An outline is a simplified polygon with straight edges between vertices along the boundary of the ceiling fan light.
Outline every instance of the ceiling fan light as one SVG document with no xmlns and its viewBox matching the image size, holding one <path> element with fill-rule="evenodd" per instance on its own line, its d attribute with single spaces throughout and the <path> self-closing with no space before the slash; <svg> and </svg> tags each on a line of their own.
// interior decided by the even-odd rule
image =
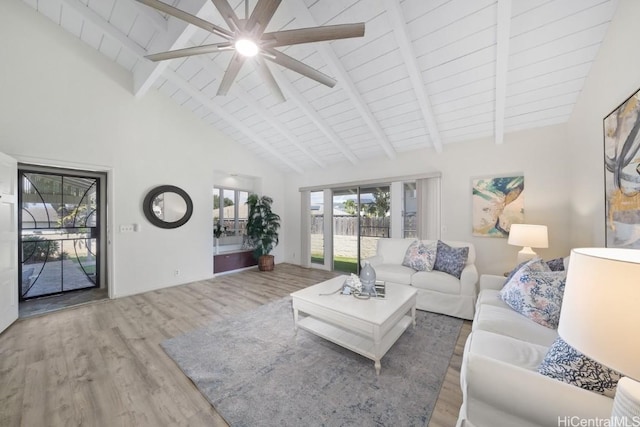
<svg viewBox="0 0 640 427">
<path fill-rule="evenodd" d="M 241 38 L 243 39 L 238 39 L 235 43 L 235 48 L 237 52 L 244 56 L 250 57 L 254 56 L 258 53 L 259 49 L 256 43 L 249 39 Z"/>
</svg>

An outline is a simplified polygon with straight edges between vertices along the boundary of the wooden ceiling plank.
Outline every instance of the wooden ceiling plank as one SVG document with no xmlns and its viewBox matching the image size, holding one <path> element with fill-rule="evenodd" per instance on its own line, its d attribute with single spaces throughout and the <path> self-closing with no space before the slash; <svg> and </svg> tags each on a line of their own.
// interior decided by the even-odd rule
<svg viewBox="0 0 640 427">
<path fill-rule="evenodd" d="M 146 53 L 145 49 L 140 46 L 117 29 L 101 16 L 79 0 L 62 0 L 63 3 L 77 12 L 86 19 L 103 31 L 107 36 L 115 41 L 130 52 L 139 57 L 143 57 Z"/>
<path fill-rule="evenodd" d="M 257 144 L 266 151 L 284 163 L 293 170 L 300 174 L 303 173 L 302 169 L 297 165 L 284 156 L 284 154 L 275 150 L 259 135 L 247 127 L 241 120 L 237 119 L 234 115 L 227 112 L 220 106 L 205 96 L 197 89 L 171 69 L 165 69 L 163 75 L 187 94 L 196 100 L 208 109 L 228 123 L 238 131 Z"/>
<path fill-rule="evenodd" d="M 493 26 L 496 14 L 496 2 L 481 2 L 463 0 L 462 4 L 452 2 L 447 4 L 448 10 L 444 16 L 422 17 L 408 24 L 408 30 L 414 40 L 415 52 L 419 56 L 431 51 L 444 48 L 448 45 L 469 37 L 485 29 L 489 26 Z"/>
<path fill-rule="evenodd" d="M 575 66 L 581 64 L 592 63 L 596 57 L 600 45 L 593 45 L 588 47 L 569 52 L 563 55 L 540 61 L 537 63 L 522 67 L 516 70 L 511 69 L 509 83 L 515 83 L 533 78 L 553 72 Z"/>
<path fill-rule="evenodd" d="M 615 10 L 615 2 L 608 1 L 574 14 L 558 20 L 543 24 L 532 30 L 513 37 L 512 43 L 514 52 L 525 51 L 541 44 L 553 42 L 554 40 L 569 36 L 584 30 L 588 31 L 592 28 L 596 28 L 600 25 L 609 23 Z"/>
<path fill-rule="evenodd" d="M 396 159 L 396 152 L 382 129 L 357 88 L 352 78 L 347 71 L 345 67 L 329 43 L 320 43 L 315 45 L 323 59 L 332 70 L 340 86 L 347 94 L 352 104 L 356 109 L 375 137 L 377 142 L 385 152 L 388 158 L 392 159 Z M 303 2 L 294 2 L 290 5 L 298 23 L 299 21 L 303 26 L 314 27 L 320 25 L 315 19 Z"/>
<path fill-rule="evenodd" d="M 495 144 L 502 144 L 504 141 L 504 126 L 507 86 L 507 82 L 511 20 L 511 0 L 498 0 L 497 13 L 496 42 L 496 62 L 495 85 L 495 123 L 494 128 Z"/>
<path fill-rule="evenodd" d="M 167 23 L 167 31 L 158 35 L 152 42 L 148 49 L 148 53 L 162 52 L 182 48 L 187 44 L 189 40 L 197 31 L 197 27 L 190 25 L 179 19 L 170 17 Z M 136 97 L 142 97 L 153 85 L 156 80 L 161 76 L 168 65 L 168 61 L 151 62 L 144 60 L 134 71 L 134 84 L 133 91 Z M 195 1 L 185 3 L 183 11 L 192 15 L 199 16 L 206 12 L 208 5 L 208 0 L 193 0 Z"/>
<path fill-rule="evenodd" d="M 281 71 L 275 68 L 271 70 L 277 82 L 286 93 L 288 100 L 297 104 L 300 109 L 303 110 L 307 117 L 313 122 L 353 165 L 358 164 L 358 159 L 349 148 L 332 129 L 329 125 L 309 103 L 287 78 L 283 76 Z"/>
<path fill-rule="evenodd" d="M 510 66 L 510 70 L 516 70 L 556 56 L 562 56 L 576 50 L 596 45 L 600 45 L 606 33 L 607 27 L 606 23 L 599 26 L 564 37 L 552 41 L 535 47 L 530 47 L 523 51 L 517 52 L 512 48 L 509 60 Z"/>
<path fill-rule="evenodd" d="M 236 82 L 231 89 L 232 94 L 238 97 L 254 111 L 254 113 L 259 115 L 297 148 L 323 169 L 327 165 L 319 159 L 318 156 L 308 150 L 300 140 L 270 111 L 259 103 L 254 97 L 249 94 L 243 86 L 242 82 Z M 197 60 L 200 66 L 210 74 L 218 76 L 223 74 L 224 71 L 218 65 L 213 62 L 201 57 L 195 57 L 191 59 Z"/>
<path fill-rule="evenodd" d="M 575 15 L 601 5 L 602 0 L 581 0 L 579 1 L 559 1 L 547 3 L 518 16 L 513 18 L 513 36 L 515 37 L 527 32 L 539 30 L 551 23 L 559 21 L 564 21 Z M 610 5 L 604 5 L 604 8 L 599 8 L 599 12 L 610 9 Z M 602 17 L 608 16 L 603 14 Z"/>
<path fill-rule="evenodd" d="M 60 19 L 60 26 L 70 33 L 79 38 L 81 38 L 82 31 L 84 19 L 78 12 L 70 8 L 63 7 Z"/>
<path fill-rule="evenodd" d="M 137 10 L 138 14 L 151 24 L 156 30 L 165 33 L 168 31 L 168 26 L 167 22 L 164 18 L 159 12 L 140 3 L 135 0 L 123 0 Z"/>
<path fill-rule="evenodd" d="M 428 130 L 429 136 L 434 148 L 438 152 L 442 152 L 442 140 L 429 98 L 425 88 L 424 82 L 414 54 L 412 44 L 399 0 L 384 0 L 385 7 L 390 20 L 393 31 L 396 38 L 410 78 Z"/>
</svg>

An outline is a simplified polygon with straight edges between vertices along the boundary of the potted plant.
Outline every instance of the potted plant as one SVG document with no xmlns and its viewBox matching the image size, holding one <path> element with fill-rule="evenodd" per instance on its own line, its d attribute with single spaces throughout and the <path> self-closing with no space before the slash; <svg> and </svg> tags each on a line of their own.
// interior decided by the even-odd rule
<svg viewBox="0 0 640 427">
<path fill-rule="evenodd" d="M 218 254 L 219 252 L 219 239 L 223 236 L 225 235 L 227 227 L 223 227 L 220 221 L 219 221 L 214 225 L 214 229 L 213 231 L 214 235 L 215 247 L 215 253 Z"/>
<path fill-rule="evenodd" d="M 254 248 L 253 256 L 258 260 L 259 271 L 272 271 L 274 268 L 274 256 L 269 254 L 279 242 L 280 216 L 274 213 L 271 206 L 273 202 L 272 198 L 265 196 L 260 197 L 256 194 L 250 194 L 247 199 L 246 203 L 249 209 L 246 233 Z"/>
</svg>

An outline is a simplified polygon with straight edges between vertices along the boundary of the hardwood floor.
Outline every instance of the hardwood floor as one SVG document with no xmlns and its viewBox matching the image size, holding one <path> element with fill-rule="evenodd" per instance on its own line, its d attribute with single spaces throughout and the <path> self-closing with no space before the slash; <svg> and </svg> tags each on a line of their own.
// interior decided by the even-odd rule
<svg viewBox="0 0 640 427">
<path fill-rule="evenodd" d="M 263 273 L 252 270 L 114 300 L 108 300 L 18 321 L 0 335 L 0 426 L 227 426 L 225 422 L 161 348 L 159 344 L 164 340 L 204 325 L 211 321 L 235 315 L 336 275 L 332 272 L 301 268 L 293 265 L 279 264 L 273 272 Z M 465 321 L 429 426 L 454 426 L 462 398 L 459 385 L 459 373 L 463 346 L 470 329 L 470 323 Z"/>
</svg>

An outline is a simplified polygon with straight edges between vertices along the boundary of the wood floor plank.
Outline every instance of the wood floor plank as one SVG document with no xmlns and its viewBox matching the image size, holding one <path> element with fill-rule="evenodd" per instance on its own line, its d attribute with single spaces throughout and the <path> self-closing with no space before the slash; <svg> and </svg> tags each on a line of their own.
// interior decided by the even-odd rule
<svg viewBox="0 0 640 427">
<path fill-rule="evenodd" d="M 63 426 L 72 425 L 95 426 L 204 426 L 223 427 L 228 425 L 159 345 L 166 339 L 223 319 L 245 312 L 328 278 L 335 277 L 337 273 L 280 263 L 273 272 L 246 271 L 114 300 L 106 300 L 18 321 L 0 335 L 0 426 Z M 464 322 L 429 427 L 454 426 L 462 397 L 459 385 L 459 375 L 464 343 L 470 331 L 470 322 Z"/>
</svg>

